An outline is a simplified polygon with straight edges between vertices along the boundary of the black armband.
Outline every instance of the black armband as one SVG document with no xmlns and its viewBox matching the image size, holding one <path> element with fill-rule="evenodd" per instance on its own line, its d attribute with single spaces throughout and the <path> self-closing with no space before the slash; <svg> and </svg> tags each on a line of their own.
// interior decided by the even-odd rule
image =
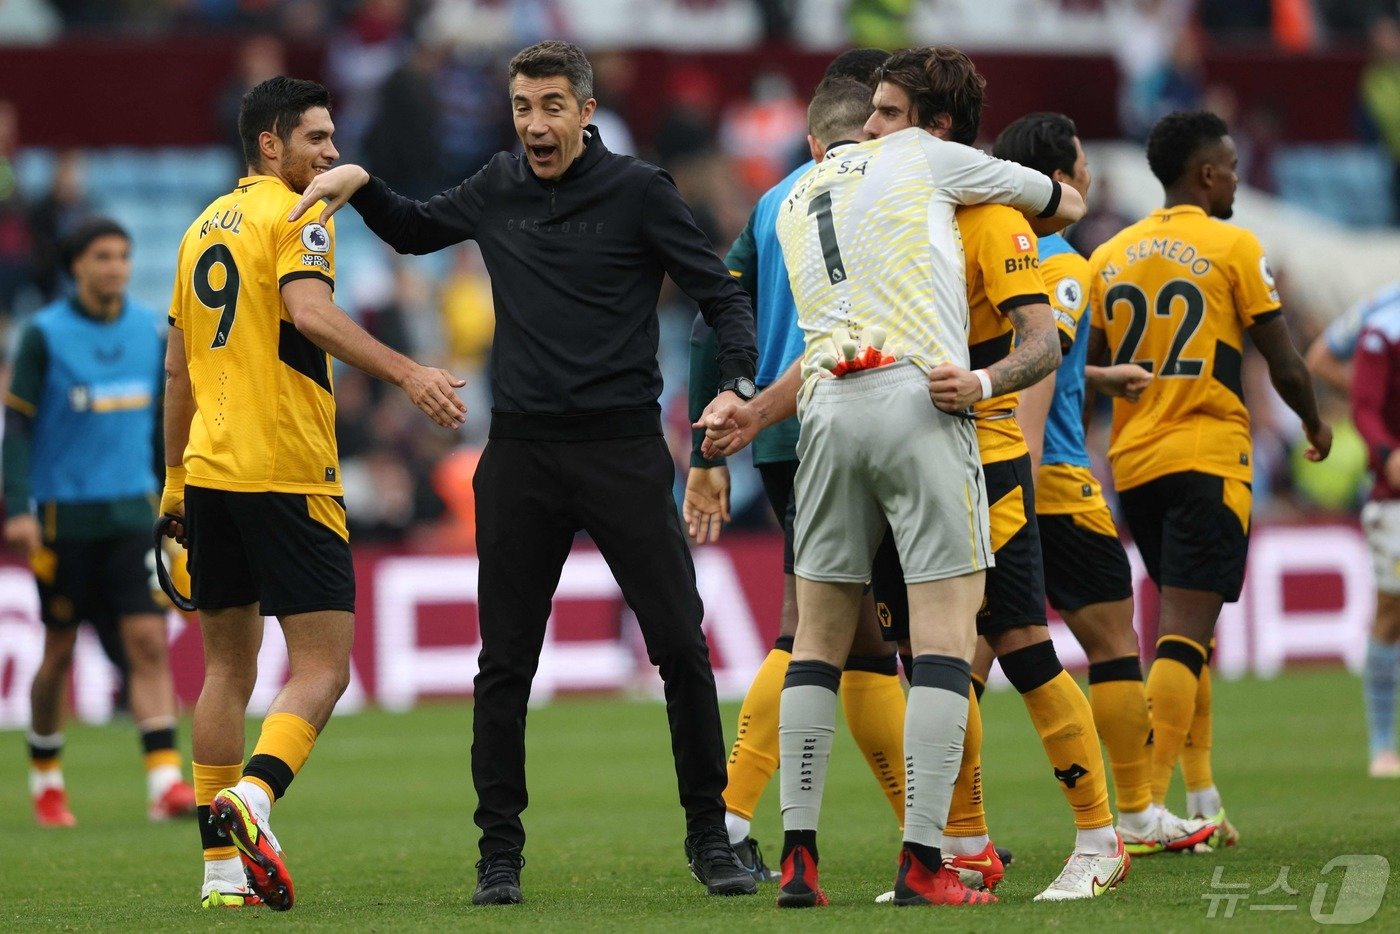
<svg viewBox="0 0 1400 934">
<path fill-rule="evenodd" d="M 1062 195 L 1062 190 L 1061 183 L 1052 181 L 1052 193 L 1049 201 L 1045 208 L 1037 215 L 1040 218 L 1048 218 L 1054 216 L 1058 208 Z"/>
</svg>

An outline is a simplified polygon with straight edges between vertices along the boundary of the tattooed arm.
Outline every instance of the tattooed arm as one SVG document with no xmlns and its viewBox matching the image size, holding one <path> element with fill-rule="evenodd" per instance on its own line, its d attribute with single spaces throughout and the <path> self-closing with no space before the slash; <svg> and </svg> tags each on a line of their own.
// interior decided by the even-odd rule
<svg viewBox="0 0 1400 934">
<path fill-rule="evenodd" d="M 1013 352 L 985 369 L 991 385 L 991 396 L 997 396 L 1021 390 L 1037 382 L 1056 369 L 1061 359 L 1060 343 L 1051 308 L 1046 302 L 1016 306 L 1006 312 L 1016 330 L 1017 344 Z M 950 364 L 941 364 L 929 374 L 929 391 L 935 405 L 946 412 L 959 412 L 983 398 L 982 384 L 975 373 Z"/>
</svg>

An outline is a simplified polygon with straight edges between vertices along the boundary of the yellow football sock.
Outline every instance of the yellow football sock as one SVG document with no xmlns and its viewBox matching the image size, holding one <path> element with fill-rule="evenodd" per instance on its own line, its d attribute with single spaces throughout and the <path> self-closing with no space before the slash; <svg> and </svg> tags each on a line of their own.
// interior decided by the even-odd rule
<svg viewBox="0 0 1400 934">
<path fill-rule="evenodd" d="M 840 694 L 847 723 L 853 739 L 865 758 L 902 828 L 904 815 L 905 777 L 903 738 L 906 703 L 898 674 L 848 669 L 842 673 Z"/>
<path fill-rule="evenodd" d="M 1072 677 L 1062 669 L 1055 677 L 1026 693 L 1022 697 L 1054 771 L 1073 810 L 1077 827 L 1086 830 L 1109 826 L 1114 821 L 1108 803 L 1107 782 L 1092 710 L 1086 697 Z"/>
<path fill-rule="evenodd" d="M 192 767 L 194 788 L 199 815 L 202 839 L 207 843 L 219 839 L 216 833 L 207 828 L 208 810 L 214 796 L 221 790 L 235 785 L 241 777 L 242 763 L 223 765 L 209 765 L 193 762 Z M 204 861 L 210 861 L 237 858 L 237 849 L 231 845 L 217 845 L 204 847 Z"/>
<path fill-rule="evenodd" d="M 762 794 L 778 767 L 778 725 L 780 700 L 791 652 L 774 647 L 769 653 L 758 670 L 741 706 L 737 736 L 728 761 L 728 780 L 724 796 L 726 810 L 750 821 Z"/>
<path fill-rule="evenodd" d="M 988 834 L 984 804 L 981 771 L 980 752 L 983 736 L 983 726 L 975 684 L 969 693 L 969 705 L 961 765 L 955 783 L 944 833 L 948 836 L 961 837 L 983 836 Z"/>
<path fill-rule="evenodd" d="M 267 791 L 271 800 L 276 801 L 284 795 L 289 785 L 308 759 L 318 735 L 317 729 L 304 719 L 294 714 L 281 712 L 271 714 L 265 719 L 256 745 L 243 774 L 243 778 L 258 783 Z"/>
<path fill-rule="evenodd" d="M 1114 779 L 1116 804 L 1119 813 L 1145 811 L 1152 802 L 1151 785 L 1150 721 L 1147 709 L 1145 689 L 1138 657 L 1133 655 L 1091 665 L 1089 669 L 1089 696 L 1097 731 L 1107 751 Z"/>
<path fill-rule="evenodd" d="M 1202 667 L 1197 686 L 1194 715 L 1180 754 L 1183 777 L 1188 791 L 1199 791 L 1214 786 L 1211 758 L 1213 734 L 1211 668 L 1207 665 Z"/>
<path fill-rule="evenodd" d="M 1199 644 L 1185 637 L 1169 635 L 1158 640 L 1155 658 L 1146 683 L 1146 688 L 1153 734 L 1151 787 L 1154 802 L 1164 806 L 1173 769 L 1193 720 L 1200 672 L 1205 661 L 1205 651 Z"/>
<path fill-rule="evenodd" d="M 163 749 L 144 753 L 145 770 L 149 771 L 162 766 L 174 766 L 178 768 L 181 764 L 182 760 L 180 753 L 175 749 Z"/>
</svg>

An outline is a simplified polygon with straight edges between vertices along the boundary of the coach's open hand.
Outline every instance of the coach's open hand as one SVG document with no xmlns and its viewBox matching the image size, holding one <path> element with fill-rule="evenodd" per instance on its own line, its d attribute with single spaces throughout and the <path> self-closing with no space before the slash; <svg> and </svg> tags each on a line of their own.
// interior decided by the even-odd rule
<svg viewBox="0 0 1400 934">
<path fill-rule="evenodd" d="M 930 396 L 936 407 L 945 412 L 954 413 L 963 412 L 973 404 L 983 398 L 981 382 L 973 372 L 949 363 L 943 363 L 930 371 L 928 382 Z"/>
<path fill-rule="evenodd" d="M 366 170 L 357 165 L 345 164 L 331 169 L 314 177 L 288 216 L 288 222 L 296 221 L 316 202 L 326 198 L 328 202 L 317 220 L 324 225 L 355 193 L 369 181 L 370 176 Z"/>
<path fill-rule="evenodd" d="M 465 386 L 465 381 L 439 368 L 414 364 L 400 383 L 400 387 L 417 407 L 442 427 L 453 429 L 460 427 L 465 421 L 467 406 L 453 390 Z"/>
</svg>

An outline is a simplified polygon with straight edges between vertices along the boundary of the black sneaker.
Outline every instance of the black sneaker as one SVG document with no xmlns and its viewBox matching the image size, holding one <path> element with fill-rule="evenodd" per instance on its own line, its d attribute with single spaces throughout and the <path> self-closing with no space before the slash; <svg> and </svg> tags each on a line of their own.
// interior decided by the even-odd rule
<svg viewBox="0 0 1400 934">
<path fill-rule="evenodd" d="M 1009 868 L 1013 863 L 1013 853 L 1008 849 L 999 846 L 995 848 L 998 856 L 1001 860 L 1004 868 Z"/>
<path fill-rule="evenodd" d="M 757 883 L 752 875 L 740 862 L 729 842 L 727 832 L 722 825 L 690 834 L 685 841 L 684 848 L 693 877 L 706 886 L 710 895 L 751 895 L 757 893 Z"/>
<path fill-rule="evenodd" d="M 764 861 L 758 842 L 753 837 L 747 837 L 741 842 L 731 845 L 740 863 L 758 883 L 772 882 L 778 878 L 778 874 L 769 868 Z"/>
<path fill-rule="evenodd" d="M 497 850 L 477 861 L 478 882 L 471 902 L 476 905 L 520 904 L 523 900 L 520 885 L 520 873 L 525 861 L 519 849 Z"/>
</svg>

